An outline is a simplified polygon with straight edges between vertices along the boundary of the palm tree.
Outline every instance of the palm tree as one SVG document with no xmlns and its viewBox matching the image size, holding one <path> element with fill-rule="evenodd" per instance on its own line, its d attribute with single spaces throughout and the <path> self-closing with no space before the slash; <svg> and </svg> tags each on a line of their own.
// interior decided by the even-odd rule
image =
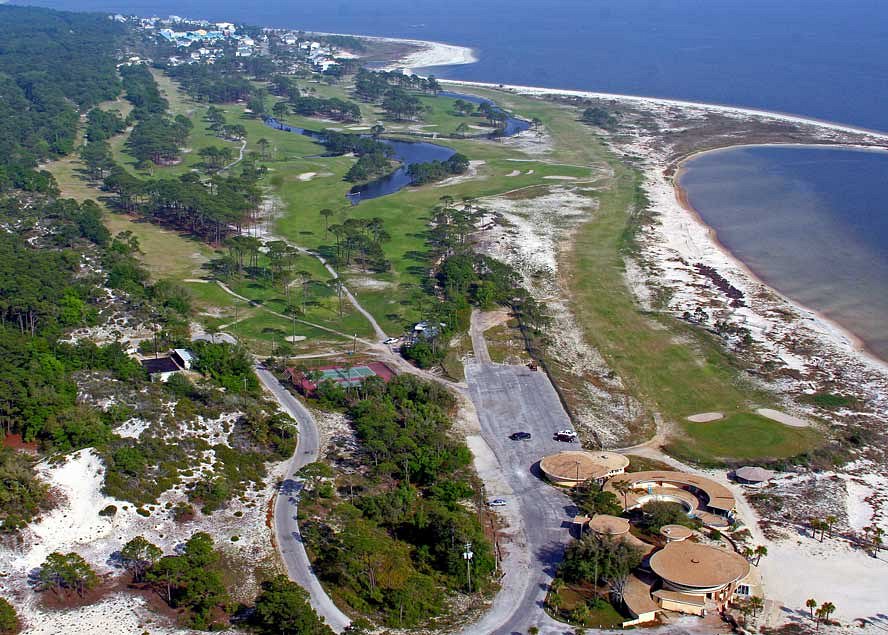
<svg viewBox="0 0 888 635">
<path fill-rule="evenodd" d="M 814 611 L 817 606 L 817 602 L 815 598 L 810 598 L 806 601 L 805 606 L 810 609 L 811 618 L 814 619 Z"/>
<path fill-rule="evenodd" d="M 619 480 L 614 483 L 613 487 L 618 493 L 622 494 L 624 502 L 624 511 L 628 506 L 628 493 L 632 491 L 633 487 L 628 481 L 623 480 Z"/>
<path fill-rule="evenodd" d="M 830 602 L 826 602 L 821 605 L 820 609 L 822 616 L 823 621 L 828 623 L 830 615 L 836 611 L 836 608 L 834 604 Z"/>
<path fill-rule="evenodd" d="M 753 596 L 749 598 L 749 605 L 752 612 L 754 618 L 757 613 L 757 611 L 763 609 L 764 602 L 762 598 L 758 596 Z"/>
<path fill-rule="evenodd" d="M 768 555 L 768 550 L 766 546 L 760 545 L 755 548 L 754 553 L 756 557 L 756 566 L 758 566 L 762 557 Z"/>
</svg>

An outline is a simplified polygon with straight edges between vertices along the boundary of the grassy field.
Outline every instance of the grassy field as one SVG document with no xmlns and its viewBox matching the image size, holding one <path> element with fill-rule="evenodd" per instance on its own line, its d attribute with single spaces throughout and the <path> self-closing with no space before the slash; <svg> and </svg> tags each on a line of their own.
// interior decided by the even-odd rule
<svg viewBox="0 0 888 635">
<path fill-rule="evenodd" d="M 759 415 L 744 412 L 731 415 L 722 420 L 710 423 L 686 423 L 685 428 L 692 441 L 675 440 L 668 447 L 670 454 L 693 461 L 707 462 L 713 459 L 756 459 L 769 458 L 778 459 L 799 454 L 812 447 L 818 440 L 820 434 L 810 429 L 784 426 Z"/>
</svg>

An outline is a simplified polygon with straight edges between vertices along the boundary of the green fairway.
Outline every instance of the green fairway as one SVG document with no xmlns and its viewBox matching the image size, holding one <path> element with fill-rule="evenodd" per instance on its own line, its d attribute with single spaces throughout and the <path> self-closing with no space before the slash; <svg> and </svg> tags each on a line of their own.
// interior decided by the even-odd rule
<svg viewBox="0 0 888 635">
<path fill-rule="evenodd" d="M 707 423 L 683 423 L 684 428 L 691 440 L 676 440 L 667 447 L 673 455 L 693 461 L 706 463 L 716 459 L 779 459 L 797 455 L 811 448 L 818 440 L 819 434 L 811 429 L 790 427 L 752 413 L 736 413 L 718 421 Z"/>
</svg>

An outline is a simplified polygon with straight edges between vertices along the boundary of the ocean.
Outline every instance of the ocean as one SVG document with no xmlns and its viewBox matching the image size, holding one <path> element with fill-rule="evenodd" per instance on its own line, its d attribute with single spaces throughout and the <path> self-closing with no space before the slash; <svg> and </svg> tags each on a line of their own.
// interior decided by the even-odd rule
<svg viewBox="0 0 888 635">
<path fill-rule="evenodd" d="M 704 153 L 685 162 L 679 179 L 691 205 L 706 223 L 716 231 L 720 242 L 766 283 L 791 298 L 816 311 L 856 334 L 874 354 L 888 361 L 888 200 L 878 194 L 888 192 L 888 152 L 799 146 L 751 146 Z"/>
<path fill-rule="evenodd" d="M 439 77 L 662 97 L 773 110 L 888 132 L 888 3 L 883 0 L 392 0 L 193 0 L 30 0 L 30 4 L 62 9 L 196 17 L 290 28 L 432 40 L 473 47 L 481 59 L 475 64 L 430 69 Z M 888 236 L 885 231 L 888 194 L 888 164 L 883 155 L 811 148 L 754 148 L 707 154 L 692 161 L 683 181 L 694 204 L 718 232 L 722 242 L 762 278 L 793 299 L 822 312 L 862 338 L 884 358 L 888 358 Z"/>
<path fill-rule="evenodd" d="M 780 111 L 888 131 L 888 2 L 877 0 L 452 0 L 270 0 L 259 2 L 234 0 L 14 0 L 18 3 L 64 9 L 164 15 L 173 14 L 281 27 L 434 40 L 473 47 L 480 53 L 477 65 L 434 69 L 437 75 L 461 79 L 601 91 L 719 103 Z"/>
</svg>

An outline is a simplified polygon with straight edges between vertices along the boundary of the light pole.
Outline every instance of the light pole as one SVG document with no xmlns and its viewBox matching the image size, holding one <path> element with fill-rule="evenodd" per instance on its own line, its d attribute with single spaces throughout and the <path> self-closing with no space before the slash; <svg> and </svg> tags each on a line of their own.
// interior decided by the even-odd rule
<svg viewBox="0 0 888 635">
<path fill-rule="evenodd" d="M 471 593 L 471 561 L 473 557 L 472 546 L 471 542 L 466 542 L 464 550 L 463 557 L 466 561 L 467 565 L 467 576 L 468 592 Z"/>
</svg>

